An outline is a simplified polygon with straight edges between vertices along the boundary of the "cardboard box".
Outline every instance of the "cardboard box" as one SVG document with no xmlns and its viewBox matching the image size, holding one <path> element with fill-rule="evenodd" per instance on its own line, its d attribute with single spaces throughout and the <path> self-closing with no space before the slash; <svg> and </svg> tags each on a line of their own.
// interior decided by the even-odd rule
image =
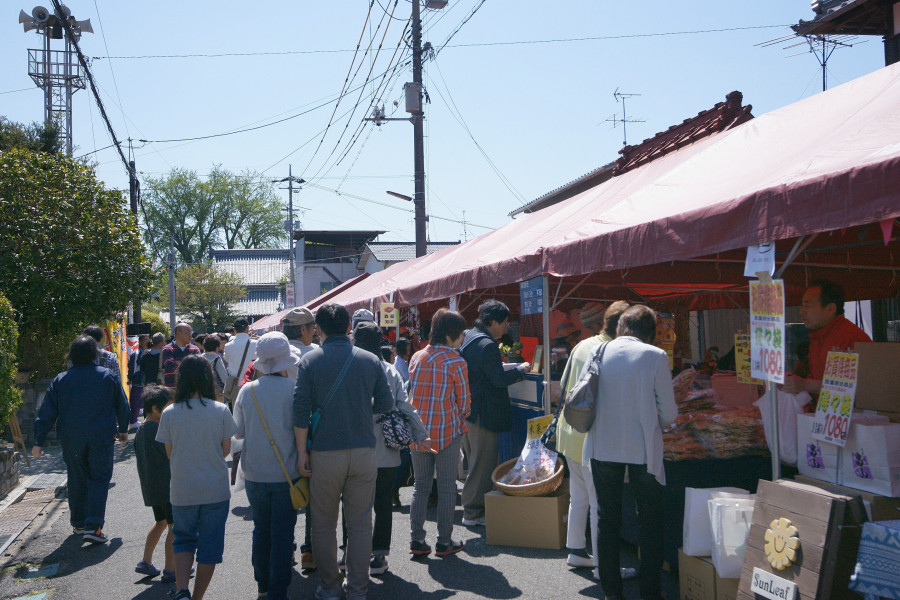
<svg viewBox="0 0 900 600">
<path fill-rule="evenodd" d="M 900 496 L 900 424 L 893 423 L 873 424 L 853 422 L 843 452 L 843 459 L 838 483 L 853 488 L 893 497 Z"/>
<path fill-rule="evenodd" d="M 740 578 L 720 578 L 717 573 L 715 579 L 716 600 L 736 600 L 738 593 Z"/>
<path fill-rule="evenodd" d="M 805 476 L 835 484 L 839 483 L 840 469 L 842 454 L 842 449 L 838 446 L 818 440 L 812 437 L 812 428 L 815 417 L 810 414 L 799 414 L 797 418 L 797 464 L 799 472 Z"/>
<path fill-rule="evenodd" d="M 552 549 L 563 549 L 566 543 L 569 500 L 568 486 L 565 481 L 552 495 L 540 497 L 528 497 L 510 496 L 498 491 L 489 492 L 485 496 L 486 542 L 491 545 L 497 545 Z"/>
<path fill-rule="evenodd" d="M 855 406 L 862 410 L 866 409 L 889 413 L 900 414 L 900 371 L 897 367 L 900 362 L 900 343 L 856 343 L 855 352 L 859 354 L 859 364 L 857 388 L 855 398 Z"/>
<path fill-rule="evenodd" d="M 759 397 L 757 386 L 750 384 L 738 382 L 737 375 L 730 375 L 716 374 L 711 377 L 712 387 L 716 394 L 717 403 L 723 406 L 731 406 L 750 407 Z"/>
<path fill-rule="evenodd" d="M 710 558 L 687 556 L 679 548 L 678 555 L 680 600 L 716 600 L 716 573 Z"/>
<path fill-rule="evenodd" d="M 839 485 L 828 484 L 799 474 L 794 479 L 799 482 L 814 485 L 835 493 L 851 496 L 861 496 L 870 521 L 877 521 L 896 520 L 900 519 L 900 498 L 889 497 L 874 493 Z"/>
</svg>

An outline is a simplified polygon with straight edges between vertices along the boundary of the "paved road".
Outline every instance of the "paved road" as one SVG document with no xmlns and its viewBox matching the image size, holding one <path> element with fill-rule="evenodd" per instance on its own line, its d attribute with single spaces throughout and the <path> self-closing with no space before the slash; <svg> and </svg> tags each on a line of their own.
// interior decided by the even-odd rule
<svg viewBox="0 0 900 600">
<path fill-rule="evenodd" d="M 105 531 L 111 539 L 107 546 L 82 546 L 80 537 L 71 536 L 66 501 L 51 502 L 46 510 L 0 558 L 0 598 L 5 600 L 45 591 L 47 600 L 101 598 L 166 599 L 174 586 L 142 578 L 132 570 L 141 556 L 145 534 L 153 515 L 142 504 L 132 445 L 116 445 L 116 465 L 109 498 Z M 390 569 L 384 576 L 372 577 L 368 595 L 371 600 L 466 599 L 472 598 L 513 599 L 601 598 L 603 593 L 587 569 L 572 570 L 565 565 L 565 551 L 489 546 L 484 542 L 484 528 L 465 528 L 460 525 L 461 509 L 457 508 L 454 537 L 465 542 L 465 551 L 451 557 L 412 560 L 407 553 L 409 541 L 408 517 L 411 488 L 401 490 L 402 509 L 395 509 L 392 547 L 396 550 L 389 558 Z M 233 495 L 227 527 L 224 563 L 218 567 L 206 598 L 215 600 L 250 599 L 257 597 L 250 559 L 252 523 L 245 494 L 240 492 Z M 313 573 L 307 576 L 295 571 L 290 590 L 291 598 L 312 598 L 319 578 Z M 29 566 L 59 564 L 59 574 L 48 578 L 24 579 Z M 669 574 L 664 574 L 664 591 L 669 599 L 677 598 L 677 584 Z M 626 598 L 638 598 L 637 583 L 626 582 Z M 430 511 L 427 526 L 431 543 L 435 535 L 434 514 Z M 623 565 L 636 566 L 636 557 L 623 555 Z M 162 565 L 161 544 L 153 562 Z M 297 524 L 297 533 L 303 535 L 303 515 Z"/>
</svg>

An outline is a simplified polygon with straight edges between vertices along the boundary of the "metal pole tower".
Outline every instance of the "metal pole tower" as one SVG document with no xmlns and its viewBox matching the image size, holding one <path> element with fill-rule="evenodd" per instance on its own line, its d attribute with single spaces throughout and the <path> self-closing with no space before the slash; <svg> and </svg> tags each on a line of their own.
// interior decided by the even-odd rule
<svg viewBox="0 0 900 600">
<path fill-rule="evenodd" d="M 75 56 L 72 43 L 63 33 L 63 22 L 68 23 L 78 41 L 83 33 L 94 33 L 89 20 L 77 21 L 66 6 L 60 4 L 60 10 L 52 14 L 43 6 L 35 6 L 30 15 L 20 10 L 19 21 L 27 32 L 33 30 L 44 37 L 42 49 L 28 49 L 28 64 L 29 74 L 37 86 L 44 91 L 44 121 L 46 125 L 56 124 L 59 128 L 61 138 L 65 140 L 67 153 L 70 157 L 73 151 L 72 128 L 72 97 L 75 91 L 86 88 L 82 70 Z M 64 50 L 51 50 L 50 39 L 64 39 Z"/>
<path fill-rule="evenodd" d="M 293 234 L 294 232 L 293 203 L 294 183 L 298 184 L 297 190 L 303 189 L 299 185 L 305 183 L 304 179 L 292 176 L 292 165 L 289 165 L 289 177 L 273 181 L 276 183 L 288 182 L 288 188 L 280 188 L 289 190 L 288 219 L 284 225 L 286 231 L 289 237 L 289 261 L 290 277 L 289 286 L 286 290 L 285 306 L 286 308 L 294 306 L 296 292 L 295 283 L 295 265 L 294 242 Z"/>
</svg>

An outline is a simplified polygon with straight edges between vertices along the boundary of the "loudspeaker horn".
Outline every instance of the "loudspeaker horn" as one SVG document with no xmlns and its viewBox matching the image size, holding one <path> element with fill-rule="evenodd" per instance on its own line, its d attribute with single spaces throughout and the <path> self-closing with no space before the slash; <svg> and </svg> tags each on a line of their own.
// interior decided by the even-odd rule
<svg viewBox="0 0 900 600">
<path fill-rule="evenodd" d="M 37 6 L 32 10 L 31 14 L 35 21 L 39 23 L 43 23 L 47 22 L 50 16 L 49 11 L 45 7 L 41 6 Z"/>
<path fill-rule="evenodd" d="M 27 32 L 33 30 L 38 29 L 38 25 L 36 24 L 34 20 L 29 18 L 28 22 L 23 23 L 23 28 L 25 32 Z"/>
<path fill-rule="evenodd" d="M 95 33 L 91 25 L 90 18 L 85 20 L 77 21 L 74 22 L 75 28 L 79 30 L 83 33 Z"/>
<path fill-rule="evenodd" d="M 60 17 L 63 19 L 67 19 L 71 15 L 71 11 L 68 7 L 64 5 L 60 5 L 60 8 L 58 12 Z"/>
</svg>

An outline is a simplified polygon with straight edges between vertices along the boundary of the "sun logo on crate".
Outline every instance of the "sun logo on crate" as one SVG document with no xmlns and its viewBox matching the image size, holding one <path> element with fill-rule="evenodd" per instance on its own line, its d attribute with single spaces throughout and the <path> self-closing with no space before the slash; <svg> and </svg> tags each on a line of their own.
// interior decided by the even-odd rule
<svg viewBox="0 0 900 600">
<path fill-rule="evenodd" d="M 791 566 L 797 558 L 797 552 L 800 546 L 797 528 L 787 519 L 782 517 L 772 521 L 765 534 L 765 544 L 764 548 L 767 559 L 774 569 L 783 570 Z"/>
</svg>

